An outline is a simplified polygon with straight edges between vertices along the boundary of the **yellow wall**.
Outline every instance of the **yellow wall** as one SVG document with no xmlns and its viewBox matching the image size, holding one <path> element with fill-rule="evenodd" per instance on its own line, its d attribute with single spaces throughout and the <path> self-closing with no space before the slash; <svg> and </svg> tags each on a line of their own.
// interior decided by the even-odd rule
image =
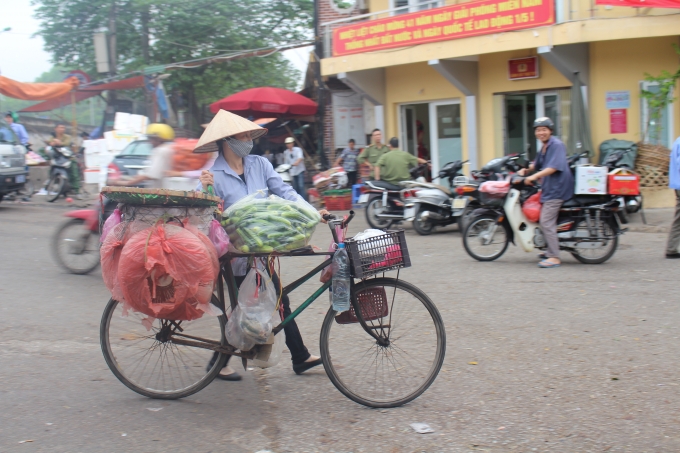
<svg viewBox="0 0 680 453">
<path fill-rule="evenodd" d="M 598 149 L 601 142 L 610 138 L 637 141 L 641 140 L 641 112 L 639 90 L 639 82 L 643 80 L 645 71 L 656 77 L 663 70 L 675 73 L 680 63 L 671 44 L 679 42 L 678 37 L 657 38 L 596 42 L 590 44 L 590 82 L 589 95 L 593 144 Z M 627 134 L 609 134 L 609 112 L 606 108 L 605 92 L 615 90 L 629 90 L 631 94 L 631 105 L 627 113 Z M 675 136 L 680 135 L 680 103 L 676 101 L 672 106 L 674 114 L 673 132 Z"/>
<path fill-rule="evenodd" d="M 478 119 L 479 139 L 479 160 L 478 165 L 483 165 L 493 158 L 503 154 L 503 150 L 496 149 L 496 143 L 503 143 L 498 139 L 503 132 L 500 128 L 494 126 L 493 120 L 494 116 L 493 99 L 494 94 L 522 91 L 532 91 L 570 87 L 571 83 L 565 78 L 547 61 L 539 56 L 539 78 L 512 81 L 508 79 L 508 59 L 518 58 L 536 55 L 534 49 L 483 55 L 479 56 L 479 115 Z"/>
<path fill-rule="evenodd" d="M 409 65 L 393 66 L 386 68 L 386 96 L 385 117 L 386 137 L 398 136 L 399 131 L 398 122 L 399 105 L 403 103 L 414 103 L 457 99 L 461 100 L 461 119 L 463 160 L 467 158 L 467 146 L 465 134 L 466 123 L 465 118 L 465 96 L 445 79 L 434 69 L 426 63 L 418 63 Z"/>
</svg>

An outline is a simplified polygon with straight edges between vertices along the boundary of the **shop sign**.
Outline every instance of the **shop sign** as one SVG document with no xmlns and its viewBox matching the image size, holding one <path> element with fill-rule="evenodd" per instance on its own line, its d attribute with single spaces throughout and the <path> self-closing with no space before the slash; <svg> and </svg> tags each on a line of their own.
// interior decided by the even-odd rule
<svg viewBox="0 0 680 453">
<path fill-rule="evenodd" d="M 344 26 L 333 30 L 333 56 L 338 56 L 417 45 L 421 44 L 537 27 L 555 23 L 554 0 L 480 0 L 460 4 L 447 6 Z"/>
<path fill-rule="evenodd" d="M 640 8 L 680 8 L 680 2 L 677 0 L 596 0 L 596 4 L 601 5 L 607 5 Z"/>
<path fill-rule="evenodd" d="M 627 109 L 610 109 L 610 134 L 620 134 L 627 133 Z"/>
<path fill-rule="evenodd" d="M 539 78 L 538 57 L 536 56 L 508 60 L 509 79 L 512 80 L 535 78 Z"/>
<path fill-rule="evenodd" d="M 606 91 L 606 108 L 610 110 L 613 109 L 626 109 L 630 108 L 630 91 L 625 90 L 623 91 Z"/>
</svg>

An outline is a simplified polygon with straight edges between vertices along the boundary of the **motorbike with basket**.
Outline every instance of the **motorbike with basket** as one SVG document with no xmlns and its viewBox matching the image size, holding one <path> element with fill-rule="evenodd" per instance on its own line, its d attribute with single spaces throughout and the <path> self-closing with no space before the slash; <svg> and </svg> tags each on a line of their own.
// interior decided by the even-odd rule
<svg viewBox="0 0 680 453">
<path fill-rule="evenodd" d="M 404 183 L 407 187 L 401 191 L 402 199 L 405 204 L 404 221 L 412 221 L 415 231 L 421 235 L 429 235 L 438 226 L 446 226 L 458 222 L 465 206 L 463 199 L 454 198 L 454 180 L 462 176 L 462 167 L 470 161 L 457 160 L 446 164 L 439 172 L 437 178 L 441 180 L 448 179 L 449 187 L 440 184 L 430 183 Z"/>
<path fill-rule="evenodd" d="M 463 233 L 463 244 L 466 251 L 471 257 L 479 261 L 493 261 L 502 256 L 510 243 L 518 244 L 527 252 L 546 249 L 546 241 L 538 223 L 529 220 L 523 209 L 523 203 L 531 196 L 538 193 L 539 187 L 535 185 L 529 186 L 524 184 L 524 177 L 514 175 L 504 191 L 488 191 L 483 184 L 480 188 L 482 207 L 475 210 L 473 218 Z M 557 223 L 557 233 L 561 250 L 569 252 L 580 262 L 586 264 L 602 264 L 613 256 L 618 246 L 618 236 L 626 232 L 620 226 L 616 213 L 619 208 L 619 203 L 614 197 L 606 195 L 576 195 L 561 206 Z"/>
<path fill-rule="evenodd" d="M 366 204 L 365 213 L 367 222 L 372 229 L 388 229 L 404 220 L 404 202 L 402 201 L 401 190 L 410 182 L 402 182 L 401 185 L 397 185 L 377 180 L 379 181 L 366 181 L 364 185 L 361 189 L 361 194 L 358 200 L 359 204 Z M 425 183 L 424 176 L 429 164 L 421 164 L 409 170 L 409 172 L 413 180 L 421 180 L 420 182 Z"/>
<path fill-rule="evenodd" d="M 619 195 L 618 200 L 621 208 L 617 213 L 622 224 L 627 224 L 629 220 L 627 215 L 640 212 L 642 217 L 643 223 L 646 223 L 643 208 L 642 194 L 635 194 L 633 195 Z M 632 147 L 627 149 L 619 149 L 609 153 L 602 160 L 601 165 L 608 167 L 609 171 L 616 170 L 622 170 L 629 173 L 633 173 L 633 169 L 629 163 L 630 160 L 628 154 L 635 152 Z"/>
<path fill-rule="evenodd" d="M 458 177 L 453 181 L 455 197 L 453 202 L 460 232 L 463 232 L 469 223 L 475 209 L 478 209 L 481 205 L 479 191 L 479 186 L 486 181 L 499 181 L 505 179 L 508 175 L 513 174 L 524 168 L 520 161 L 523 156 L 517 153 L 513 153 L 503 157 L 493 159 L 490 161 L 479 170 L 474 170 L 470 172 L 471 178 L 462 177 Z"/>
</svg>

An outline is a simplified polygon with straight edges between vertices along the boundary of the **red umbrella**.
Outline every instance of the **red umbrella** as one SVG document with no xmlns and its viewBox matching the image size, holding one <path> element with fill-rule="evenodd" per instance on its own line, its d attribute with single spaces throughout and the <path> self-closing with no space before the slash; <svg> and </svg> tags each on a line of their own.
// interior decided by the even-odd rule
<svg viewBox="0 0 680 453">
<path fill-rule="evenodd" d="M 210 108 L 211 112 L 216 113 L 221 109 L 229 111 L 245 117 L 251 116 L 260 117 L 305 116 L 314 115 L 317 111 L 318 105 L 313 101 L 297 93 L 284 89 L 272 87 L 259 87 L 245 90 L 211 104 Z"/>
</svg>

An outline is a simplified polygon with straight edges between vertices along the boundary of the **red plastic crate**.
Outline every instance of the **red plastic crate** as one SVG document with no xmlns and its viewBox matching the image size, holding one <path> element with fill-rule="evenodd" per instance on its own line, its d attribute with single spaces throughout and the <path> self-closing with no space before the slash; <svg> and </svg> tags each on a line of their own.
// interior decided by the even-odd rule
<svg viewBox="0 0 680 453">
<path fill-rule="evenodd" d="M 624 195 L 631 196 L 640 194 L 640 176 L 637 174 L 631 171 L 621 169 L 617 169 L 608 174 L 608 193 L 612 195 Z"/>
<path fill-rule="evenodd" d="M 352 198 L 350 194 L 346 196 L 324 196 L 324 200 L 326 209 L 330 211 L 335 210 L 352 210 Z"/>
</svg>

